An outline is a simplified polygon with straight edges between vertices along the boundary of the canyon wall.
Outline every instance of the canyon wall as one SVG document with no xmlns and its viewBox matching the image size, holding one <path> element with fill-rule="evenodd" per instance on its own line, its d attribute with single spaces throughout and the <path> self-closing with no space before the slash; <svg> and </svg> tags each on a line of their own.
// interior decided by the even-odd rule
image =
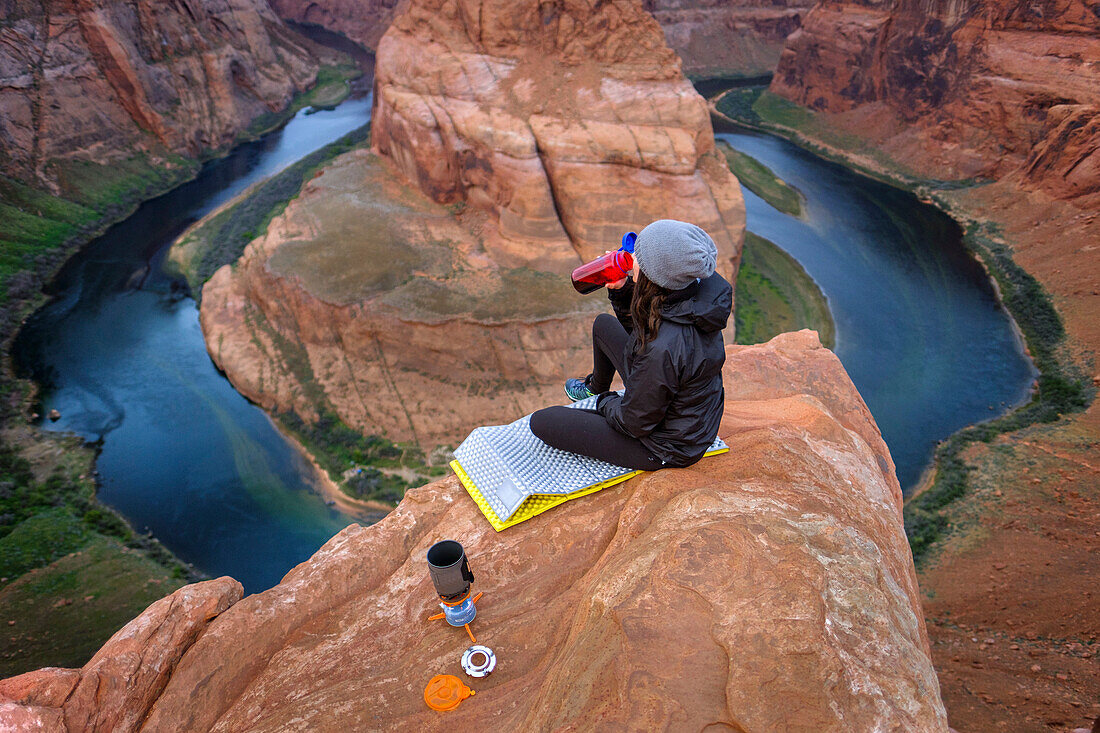
<svg viewBox="0 0 1100 733">
<path fill-rule="evenodd" d="M 293 95 L 313 82 L 318 65 L 301 38 L 287 30 L 262 0 L 215 0 L 199 3 L 186 0 L 175 3 L 123 2 L 112 0 L 15 0 L 4 4 L 0 27 L 0 173 L 58 193 L 67 188 L 68 178 L 83 162 L 104 163 L 145 155 L 151 164 L 170 165 L 174 154 L 195 157 L 231 143 L 260 114 L 284 109 Z"/>
<path fill-rule="evenodd" d="M 341 34 L 369 50 L 375 50 L 381 37 L 388 28 L 400 6 L 401 0 L 270 0 L 271 9 L 285 20 L 316 25 Z"/>
<path fill-rule="evenodd" d="M 669 44 L 682 59 L 685 73 L 694 76 L 722 75 L 755 76 L 771 74 L 776 68 L 786 37 L 800 27 L 802 18 L 814 4 L 807 0 L 644 0 L 643 5 L 652 14 L 663 29 Z"/>
<path fill-rule="evenodd" d="M 869 138 L 894 158 L 933 179 L 1014 177 L 1024 188 L 1038 190 L 1088 209 L 1100 201 L 1100 15 L 1085 0 L 1045 0 L 1036 4 L 1017 0 L 891 0 L 887 2 L 823 0 L 804 19 L 803 28 L 789 38 L 771 87 L 774 92 L 819 111 L 831 113 L 830 122 Z"/>
<path fill-rule="evenodd" d="M 615 245 L 624 231 L 635 230 L 658 218 L 675 218 L 694 222 L 709 232 L 719 247 L 720 272 L 732 281 L 743 235 L 744 211 L 739 185 L 715 147 L 707 106 L 681 73 L 679 60 L 666 43 L 659 25 L 635 2 L 624 0 L 593 5 L 581 2 L 544 3 L 504 0 L 412 0 L 379 42 L 372 128 L 373 147 L 436 202 L 467 205 L 487 215 L 484 230 L 486 247 L 502 265 L 529 265 L 560 272 Z"/>
<path fill-rule="evenodd" d="M 0 682 L 0 724 L 60 730 L 416 730 L 699 729 L 859 731 L 898 729 L 948 731 L 931 661 L 912 561 L 900 518 L 901 496 L 887 448 L 862 400 L 837 359 L 809 332 L 782 335 L 766 345 L 727 348 L 725 413 L 720 433 L 732 450 L 687 468 L 650 473 L 555 509 L 496 534 L 453 476 L 409 492 L 396 510 L 375 526 L 346 528 L 269 591 L 240 600 L 240 586 L 227 578 L 185 587 L 120 630 L 82 670 L 44 669 Z M 496 671 L 484 680 L 464 679 L 478 693 L 447 714 L 430 711 L 421 698 L 425 683 L 439 672 L 460 675 L 459 658 L 470 642 L 463 631 L 427 618 L 438 609 L 424 560 L 426 548 L 445 537 L 459 540 L 467 550 L 481 597 L 472 630 L 497 655 Z"/>
</svg>

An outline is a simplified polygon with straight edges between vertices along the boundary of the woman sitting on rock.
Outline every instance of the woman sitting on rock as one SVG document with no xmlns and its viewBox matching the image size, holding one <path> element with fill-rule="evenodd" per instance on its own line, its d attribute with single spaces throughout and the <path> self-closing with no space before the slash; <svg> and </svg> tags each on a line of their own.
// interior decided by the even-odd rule
<svg viewBox="0 0 1100 733">
<path fill-rule="evenodd" d="M 616 315 L 597 315 L 593 325 L 594 370 L 584 379 L 568 379 L 565 393 L 574 401 L 599 395 L 595 410 L 551 406 L 533 413 L 530 422 L 532 433 L 551 446 L 633 469 L 652 470 L 688 466 L 700 459 L 716 437 L 723 410 L 724 395 L 721 372 L 725 357 L 722 330 L 726 325 L 732 308 L 732 287 L 715 271 L 717 248 L 707 233 L 697 226 L 674 220 L 658 220 L 641 231 L 635 244 L 634 267 L 626 279 L 608 285 L 608 295 Z M 615 371 L 621 375 L 625 388 L 623 396 L 609 390 Z"/>
</svg>

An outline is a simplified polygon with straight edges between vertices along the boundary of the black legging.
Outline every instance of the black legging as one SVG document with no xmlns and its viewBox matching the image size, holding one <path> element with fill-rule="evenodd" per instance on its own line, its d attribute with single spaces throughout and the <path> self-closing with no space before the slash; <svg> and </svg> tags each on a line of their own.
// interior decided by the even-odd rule
<svg viewBox="0 0 1100 733">
<path fill-rule="evenodd" d="M 536 411 L 531 417 L 530 428 L 537 437 L 555 448 L 595 458 L 632 469 L 655 470 L 662 467 L 662 461 L 653 455 L 639 440 L 615 430 L 600 413 L 590 410 L 555 406 Z M 589 389 L 596 394 L 605 391 L 609 388 L 616 370 L 625 378 L 623 357 L 629 335 L 616 318 L 607 314 L 598 315 L 593 324 L 594 370 L 588 381 Z"/>
<path fill-rule="evenodd" d="M 605 313 L 597 316 L 594 320 L 592 328 L 593 344 L 593 371 L 588 380 L 588 385 L 591 392 L 598 394 L 606 391 L 610 388 L 615 372 L 626 378 L 624 352 L 629 336 L 624 327 L 614 316 Z"/>
</svg>

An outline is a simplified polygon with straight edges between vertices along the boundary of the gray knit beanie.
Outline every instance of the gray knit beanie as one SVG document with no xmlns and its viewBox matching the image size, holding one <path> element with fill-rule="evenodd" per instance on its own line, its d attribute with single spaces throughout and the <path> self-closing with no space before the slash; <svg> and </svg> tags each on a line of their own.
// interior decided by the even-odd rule
<svg viewBox="0 0 1100 733">
<path fill-rule="evenodd" d="M 696 280 L 709 277 L 715 270 L 717 255 L 716 246 L 710 236 L 702 229 L 694 224 L 669 219 L 656 221 L 648 225 L 639 233 L 635 245 L 634 256 L 642 272 L 654 283 L 669 290 L 678 290 L 686 287 Z"/>
</svg>

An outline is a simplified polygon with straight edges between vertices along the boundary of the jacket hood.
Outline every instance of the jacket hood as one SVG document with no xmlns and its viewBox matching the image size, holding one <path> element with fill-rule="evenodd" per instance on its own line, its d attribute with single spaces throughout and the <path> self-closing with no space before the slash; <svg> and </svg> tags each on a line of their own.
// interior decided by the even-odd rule
<svg viewBox="0 0 1100 733">
<path fill-rule="evenodd" d="M 694 326 L 705 332 L 718 331 L 726 327 L 731 313 L 733 302 L 733 291 L 731 285 L 717 272 L 681 291 L 676 291 L 669 297 L 661 311 L 662 318 L 671 322 Z"/>
</svg>

